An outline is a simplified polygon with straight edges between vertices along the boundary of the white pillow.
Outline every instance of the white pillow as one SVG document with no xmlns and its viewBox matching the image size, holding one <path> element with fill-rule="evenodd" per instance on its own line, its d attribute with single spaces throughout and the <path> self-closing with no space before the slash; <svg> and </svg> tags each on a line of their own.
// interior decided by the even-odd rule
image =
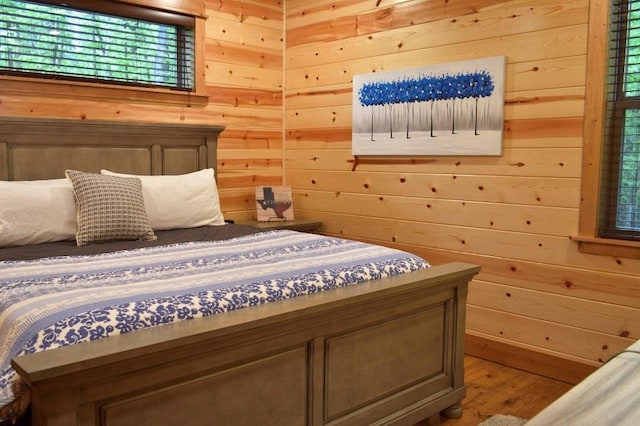
<svg viewBox="0 0 640 426">
<path fill-rule="evenodd" d="M 77 230 L 76 217 L 76 209 L 73 190 L 70 182 L 65 178 L 59 179 L 24 181 L 0 181 L 0 247 L 16 246 L 74 239 Z"/>
<path fill-rule="evenodd" d="M 213 169 L 209 168 L 187 174 L 177 175 L 134 175 L 117 173 L 106 170 L 101 170 L 101 174 L 128 177 L 138 177 L 141 181 L 145 208 L 151 228 L 155 230 L 162 230 L 224 224 L 224 218 L 220 208 L 219 197 Z"/>
</svg>

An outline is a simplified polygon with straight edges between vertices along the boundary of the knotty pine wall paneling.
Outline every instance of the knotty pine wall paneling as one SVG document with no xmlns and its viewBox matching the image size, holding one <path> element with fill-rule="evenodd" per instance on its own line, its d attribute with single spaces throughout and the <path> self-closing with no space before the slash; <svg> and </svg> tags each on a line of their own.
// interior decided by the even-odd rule
<svg viewBox="0 0 640 426">
<path fill-rule="evenodd" d="M 226 216 L 237 220 L 252 219 L 255 215 L 255 185 L 281 185 L 283 176 L 283 67 L 284 41 L 283 6 L 281 0 L 254 0 L 248 1 L 206 0 L 207 12 L 207 43 L 206 47 L 207 69 L 206 77 L 209 100 L 209 108 L 220 114 L 226 127 L 220 138 L 218 160 L 220 186 L 222 190 L 221 201 Z"/>
<path fill-rule="evenodd" d="M 59 90 L 52 91 L 46 88 L 47 84 L 21 81 L 19 89 L 14 88 L 16 82 L 0 78 L 0 115 L 13 116 L 179 123 L 184 122 L 222 125 L 226 127 L 219 139 L 218 183 L 220 188 L 221 204 L 225 217 L 235 219 L 251 218 L 255 214 L 254 185 L 277 184 L 282 183 L 283 112 L 282 96 L 283 88 L 283 6 L 280 0 L 229 1 L 215 0 L 198 1 L 192 0 L 189 4 L 204 4 L 203 32 L 205 62 L 203 71 L 208 102 L 204 104 L 198 103 L 156 102 L 148 97 L 122 99 L 117 93 L 105 97 L 105 91 L 91 85 L 71 84 Z M 140 3 L 154 4 L 153 0 L 136 0 Z"/>
<path fill-rule="evenodd" d="M 471 284 L 468 311 L 468 352 L 573 382 L 640 337 L 640 260 L 581 254 L 570 237 L 577 231 L 582 149 L 588 16 L 589 0 L 356 0 L 348 1 L 310 0 L 205 0 L 205 78 L 208 103 L 203 105 L 102 97 L 89 87 L 70 85 L 63 92 L 43 90 L 40 84 L 15 87 L 0 79 L 0 115 L 112 120 L 211 123 L 227 126 L 220 138 L 218 176 L 224 216 L 240 220 L 254 215 L 253 186 L 285 182 L 293 187 L 296 216 L 324 220 L 324 233 L 384 244 L 420 254 L 434 264 L 457 260 L 481 264 L 482 272 Z M 352 75 L 498 55 L 507 56 L 504 151 L 501 157 L 461 157 L 365 158 L 356 164 L 351 153 Z"/>
<path fill-rule="evenodd" d="M 572 382 L 576 381 L 640 337 L 640 260 L 581 254 L 570 237 L 578 232 L 589 0 L 359 0 L 340 2 L 325 0 L 287 0 L 285 7 L 286 44 L 285 55 L 285 181 L 293 187 L 296 214 L 324 221 L 323 233 L 398 247 L 424 256 L 433 264 L 459 260 L 482 265 L 482 273 L 471 283 L 467 319 L 467 352 Z M 352 75 L 501 55 L 507 57 L 503 156 L 497 157 L 363 157 L 356 163 L 351 153 Z"/>
</svg>

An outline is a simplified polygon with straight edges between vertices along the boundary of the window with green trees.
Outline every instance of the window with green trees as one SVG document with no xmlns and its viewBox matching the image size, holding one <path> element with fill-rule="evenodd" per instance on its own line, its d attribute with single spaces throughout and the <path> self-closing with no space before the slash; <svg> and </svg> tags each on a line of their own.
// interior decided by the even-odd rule
<svg viewBox="0 0 640 426">
<path fill-rule="evenodd" d="M 194 17 L 104 0 L 71 0 L 67 1 L 35 0 L 0 0 L 0 73 L 5 75 L 64 79 L 148 87 L 158 87 L 191 91 L 194 86 Z"/>
<path fill-rule="evenodd" d="M 602 207 L 601 236 L 611 238 L 640 240 L 640 0 L 614 0 L 612 3 L 609 65 L 608 69 L 607 96 L 604 162 L 602 191 L 603 197 Z"/>
</svg>

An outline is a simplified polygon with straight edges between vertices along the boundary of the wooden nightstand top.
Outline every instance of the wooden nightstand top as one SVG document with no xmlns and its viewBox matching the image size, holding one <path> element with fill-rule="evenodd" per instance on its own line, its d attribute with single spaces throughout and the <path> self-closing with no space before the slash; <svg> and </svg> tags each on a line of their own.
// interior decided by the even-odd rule
<svg viewBox="0 0 640 426">
<path fill-rule="evenodd" d="M 316 231 L 321 227 L 323 221 L 301 220 L 293 220 L 291 221 L 282 221 L 260 222 L 256 221 L 238 222 L 242 224 L 266 230 L 285 229 L 307 232 Z"/>
</svg>

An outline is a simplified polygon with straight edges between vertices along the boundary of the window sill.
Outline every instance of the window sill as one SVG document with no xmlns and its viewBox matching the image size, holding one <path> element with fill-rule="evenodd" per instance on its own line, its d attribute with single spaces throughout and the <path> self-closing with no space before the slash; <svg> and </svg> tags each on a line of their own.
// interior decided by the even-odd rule
<svg viewBox="0 0 640 426">
<path fill-rule="evenodd" d="M 601 255 L 633 259 L 640 259 L 640 242 L 592 237 L 578 236 L 573 236 L 570 238 L 578 243 L 578 248 L 581 252 L 589 254 Z"/>
<path fill-rule="evenodd" d="M 4 76 L 0 76 L 3 93 L 46 96 L 77 99 L 110 100 L 166 104 L 186 106 L 205 106 L 208 102 L 208 96 L 205 94 L 176 91 L 165 89 L 133 87 L 91 83 Z"/>
</svg>

